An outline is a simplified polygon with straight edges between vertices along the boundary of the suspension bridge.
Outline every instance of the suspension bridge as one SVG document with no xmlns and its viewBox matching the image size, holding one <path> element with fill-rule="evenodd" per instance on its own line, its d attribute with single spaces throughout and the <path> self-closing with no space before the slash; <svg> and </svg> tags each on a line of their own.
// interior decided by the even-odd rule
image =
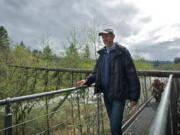
<svg viewBox="0 0 180 135">
<path fill-rule="evenodd" d="M 104 109 L 103 94 L 98 94 L 94 95 L 93 90 L 94 85 L 88 86 L 74 87 L 76 82 L 84 78 L 93 71 L 90 70 L 80 69 L 52 68 L 23 66 L 10 65 L 6 77 L 7 81 L 6 88 L 11 90 L 20 95 L 17 97 L 10 97 L 0 100 L 0 135 L 105 135 L 110 131 L 109 126 L 109 122 L 105 108 Z M 180 100 L 179 96 L 180 82 L 180 72 L 176 71 L 162 71 L 155 70 L 151 71 L 137 71 L 141 85 L 141 95 L 139 101 L 135 108 L 130 108 L 127 101 L 124 113 L 122 130 L 124 135 L 176 135 L 180 134 L 180 124 L 179 126 L 180 118 Z M 160 103 L 156 103 L 151 92 L 147 90 L 150 86 L 155 78 L 158 78 L 166 84 Z"/>
</svg>

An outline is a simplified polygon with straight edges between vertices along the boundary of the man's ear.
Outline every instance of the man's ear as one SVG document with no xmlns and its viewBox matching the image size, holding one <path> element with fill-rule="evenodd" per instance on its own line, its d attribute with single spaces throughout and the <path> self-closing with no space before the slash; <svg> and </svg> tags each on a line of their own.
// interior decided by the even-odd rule
<svg viewBox="0 0 180 135">
<path fill-rule="evenodd" d="M 113 36 L 112 34 L 114 40 L 115 36 L 113 33 Z"/>
</svg>

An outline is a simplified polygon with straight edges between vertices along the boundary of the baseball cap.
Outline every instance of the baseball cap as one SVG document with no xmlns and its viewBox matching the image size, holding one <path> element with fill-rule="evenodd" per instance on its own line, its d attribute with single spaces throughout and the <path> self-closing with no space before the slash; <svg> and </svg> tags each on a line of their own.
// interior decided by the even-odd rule
<svg viewBox="0 0 180 135">
<path fill-rule="evenodd" d="M 114 31 L 111 29 L 104 29 L 103 31 L 99 32 L 99 34 L 97 35 L 101 36 L 103 34 L 113 34 L 114 36 Z"/>
</svg>

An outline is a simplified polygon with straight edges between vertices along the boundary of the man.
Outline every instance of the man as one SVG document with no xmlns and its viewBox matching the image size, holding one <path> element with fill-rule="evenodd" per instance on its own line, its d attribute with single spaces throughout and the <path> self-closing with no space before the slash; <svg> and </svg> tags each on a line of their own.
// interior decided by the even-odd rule
<svg viewBox="0 0 180 135">
<path fill-rule="evenodd" d="M 95 93 L 98 93 L 103 92 L 104 94 L 104 100 L 106 108 L 110 122 L 111 134 L 114 135 L 122 135 L 121 127 L 122 123 L 123 113 L 126 99 L 130 99 L 130 103 L 132 108 L 136 104 L 139 98 L 140 94 L 140 85 L 139 80 L 137 76 L 136 70 L 129 52 L 126 48 L 114 42 L 115 35 L 112 29 L 106 29 L 98 34 L 101 36 L 104 44 L 106 46 L 98 51 L 99 55 L 99 57 L 94 68 L 93 72 L 84 80 L 77 82 L 76 86 L 85 85 L 83 84 L 89 85 L 95 82 Z"/>
</svg>

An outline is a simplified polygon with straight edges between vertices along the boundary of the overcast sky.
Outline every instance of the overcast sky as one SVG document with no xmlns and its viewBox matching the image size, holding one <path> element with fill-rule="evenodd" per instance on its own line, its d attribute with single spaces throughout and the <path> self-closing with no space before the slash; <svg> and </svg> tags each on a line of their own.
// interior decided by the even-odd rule
<svg viewBox="0 0 180 135">
<path fill-rule="evenodd" d="M 50 48 L 57 54 L 63 51 L 63 46 L 62 42 L 66 41 L 67 37 L 74 27 L 80 28 L 83 26 L 90 25 L 94 22 L 99 25 L 100 28 L 113 28 L 116 35 L 116 40 L 128 48 L 133 55 L 138 55 L 150 60 L 174 60 L 174 57 L 180 56 L 180 0 L 0 0 L 0 24 L 5 27 L 14 43 L 17 43 L 23 40 L 26 45 L 33 49 L 41 49 L 42 47 L 39 43 L 46 35 L 52 40 Z"/>
</svg>

